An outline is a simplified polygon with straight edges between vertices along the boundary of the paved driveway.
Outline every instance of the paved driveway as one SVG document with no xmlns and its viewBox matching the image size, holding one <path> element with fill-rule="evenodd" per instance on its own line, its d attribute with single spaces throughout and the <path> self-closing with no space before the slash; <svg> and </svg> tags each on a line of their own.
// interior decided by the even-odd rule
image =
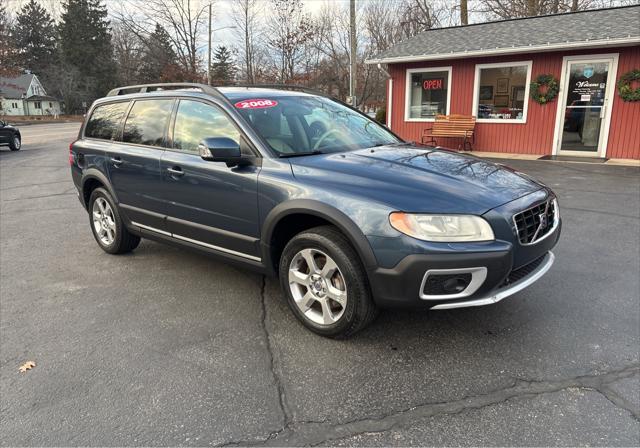
<svg viewBox="0 0 640 448">
<path fill-rule="evenodd" d="M 87 216 L 77 200 L 67 164 L 68 146 L 78 127 L 71 125 L 24 126 L 24 149 L 16 153 L 0 151 L 0 442 L 4 445 L 205 445 L 241 444 L 292 445 L 640 445 L 640 264 L 640 171 L 636 168 L 548 162 L 507 162 L 547 182 L 560 196 L 564 227 L 554 269 L 533 287 L 495 306 L 436 312 L 384 311 L 372 327 L 346 342 L 327 340 L 305 331 L 290 314 L 275 281 L 196 254 L 145 240 L 132 255 L 110 256 L 99 250 L 90 233 Z M 22 375 L 17 368 L 29 359 L 38 365 Z"/>
</svg>

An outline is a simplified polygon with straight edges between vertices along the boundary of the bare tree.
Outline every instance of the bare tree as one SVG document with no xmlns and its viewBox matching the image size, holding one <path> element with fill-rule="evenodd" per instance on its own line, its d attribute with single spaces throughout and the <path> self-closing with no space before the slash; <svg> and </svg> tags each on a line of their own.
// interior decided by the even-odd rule
<svg viewBox="0 0 640 448">
<path fill-rule="evenodd" d="M 118 79 L 121 84 L 126 85 L 134 84 L 138 82 L 138 75 L 142 57 L 142 50 L 143 44 L 136 34 L 121 23 L 115 23 L 112 27 L 112 42 L 114 50 L 114 56 L 118 69 Z"/>
<path fill-rule="evenodd" d="M 241 57 L 243 64 L 244 77 L 246 78 L 247 83 L 255 83 L 256 79 L 255 74 L 255 65 L 260 57 L 261 49 L 257 43 L 262 33 L 258 16 L 260 3 L 259 0 L 233 0 L 232 8 L 233 12 L 233 18 L 239 34 L 244 44 L 241 53 Z"/>
<path fill-rule="evenodd" d="M 479 12 L 487 14 L 489 18 L 506 19 L 551 14 L 589 9 L 608 6 L 612 3 L 605 0 L 480 0 Z"/>
<path fill-rule="evenodd" d="M 205 23 L 205 12 L 209 3 L 202 0 L 143 0 L 136 0 L 134 5 L 139 6 L 136 13 L 130 12 L 130 2 L 119 3 L 120 9 L 115 12 L 115 17 L 140 38 L 144 43 L 156 24 L 160 24 L 168 33 L 182 69 L 189 80 L 198 81 L 202 79 L 201 66 L 201 59 L 199 53 L 201 47 L 199 39 L 204 30 Z"/>
<path fill-rule="evenodd" d="M 372 50 L 376 53 L 387 49 L 398 42 L 403 39 L 402 20 L 405 9 L 405 5 L 404 1 L 393 0 L 386 2 L 370 2 L 366 4 L 363 16 L 364 18 L 364 30 L 372 46 Z"/>
<path fill-rule="evenodd" d="M 310 40 L 314 34 L 312 21 L 303 9 L 302 0 L 272 0 L 273 11 L 270 20 L 268 45 L 272 51 L 281 82 L 285 83 L 294 79 L 296 75 L 296 70 L 301 59 L 303 48 Z"/>
<path fill-rule="evenodd" d="M 412 36 L 426 30 L 440 27 L 450 22 L 454 14 L 455 7 L 441 2 L 437 2 L 430 0 L 406 0 L 403 9 L 402 27 L 404 32 L 407 37 Z"/>
</svg>

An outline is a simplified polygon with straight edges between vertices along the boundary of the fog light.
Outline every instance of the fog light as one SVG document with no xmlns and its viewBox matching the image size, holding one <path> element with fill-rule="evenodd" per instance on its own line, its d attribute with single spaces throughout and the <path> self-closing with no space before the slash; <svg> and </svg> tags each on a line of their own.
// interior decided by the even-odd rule
<svg viewBox="0 0 640 448">
<path fill-rule="evenodd" d="M 469 282 L 463 278 L 459 277 L 456 277 L 445 280 L 443 284 L 443 288 L 447 293 L 452 294 L 459 293 L 463 291 L 468 286 Z"/>
<path fill-rule="evenodd" d="M 424 285 L 423 294 L 431 296 L 458 294 L 465 290 L 470 283 L 472 278 L 471 273 L 460 273 L 458 274 L 437 274 L 429 275 Z"/>
</svg>

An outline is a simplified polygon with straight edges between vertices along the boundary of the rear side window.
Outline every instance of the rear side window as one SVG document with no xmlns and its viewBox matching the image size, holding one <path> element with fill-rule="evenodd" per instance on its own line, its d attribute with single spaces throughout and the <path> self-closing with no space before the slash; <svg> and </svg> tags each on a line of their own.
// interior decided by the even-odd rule
<svg viewBox="0 0 640 448">
<path fill-rule="evenodd" d="M 198 145 L 203 139 L 213 137 L 229 137 L 240 144 L 240 133 L 226 114 L 216 107 L 201 102 L 181 99 L 175 121 L 173 140 L 173 144 L 174 148 L 189 152 L 198 153 Z"/>
<path fill-rule="evenodd" d="M 119 102 L 97 106 L 94 110 L 85 128 L 85 137 L 100 139 L 111 140 L 118 139 L 122 120 L 129 104 L 128 102 Z"/>
<path fill-rule="evenodd" d="M 123 141 L 130 143 L 154 146 L 163 146 L 165 134 L 169 118 L 171 114 L 173 103 L 173 99 L 152 100 L 143 100 L 135 102 L 126 120 L 123 135 Z"/>
</svg>

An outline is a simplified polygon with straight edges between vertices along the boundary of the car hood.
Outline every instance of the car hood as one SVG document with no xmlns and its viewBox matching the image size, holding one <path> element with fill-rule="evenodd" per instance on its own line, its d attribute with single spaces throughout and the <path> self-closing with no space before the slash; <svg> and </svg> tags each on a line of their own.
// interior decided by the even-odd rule
<svg viewBox="0 0 640 448">
<path fill-rule="evenodd" d="M 384 203 L 397 210 L 426 213 L 459 213 L 482 214 L 491 209 L 541 189 L 543 185 L 525 175 L 502 165 L 444 150 L 410 146 L 383 146 L 374 148 L 341 153 L 314 155 L 290 159 L 294 176 L 301 181 L 344 193 L 370 197 L 374 201 Z"/>
</svg>

